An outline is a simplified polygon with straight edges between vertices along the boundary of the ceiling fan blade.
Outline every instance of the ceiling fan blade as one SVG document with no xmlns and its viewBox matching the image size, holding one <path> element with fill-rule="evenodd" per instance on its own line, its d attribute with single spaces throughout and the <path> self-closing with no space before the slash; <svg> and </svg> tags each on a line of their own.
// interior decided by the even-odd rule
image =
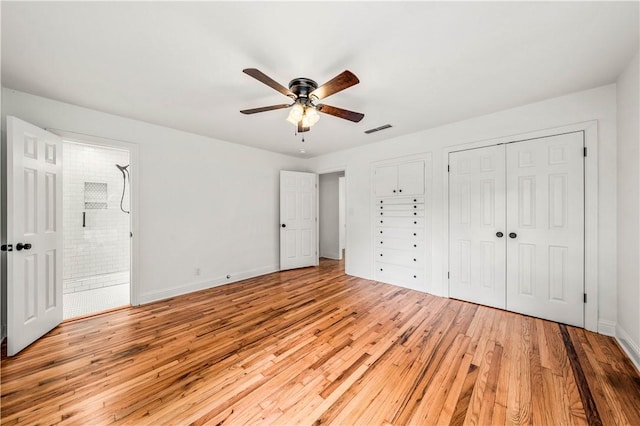
<svg viewBox="0 0 640 426">
<path fill-rule="evenodd" d="M 364 118 L 364 114 L 344 109 L 323 104 L 316 105 L 316 109 L 320 112 L 331 115 L 354 122 L 360 122 Z"/>
<path fill-rule="evenodd" d="M 351 72 L 346 70 L 340 74 L 321 86 L 312 91 L 309 96 L 320 100 L 354 85 L 359 83 L 359 79 Z"/>
<path fill-rule="evenodd" d="M 251 114 L 268 111 L 280 109 L 287 108 L 291 106 L 291 104 L 278 104 L 280 105 L 275 105 L 263 107 L 244 110 L 239 111 L 244 114 Z"/>
<path fill-rule="evenodd" d="M 310 127 L 306 127 L 302 126 L 302 120 L 299 120 L 297 126 L 297 132 L 300 133 L 306 132 L 310 130 Z"/>
<path fill-rule="evenodd" d="M 243 72 L 252 77 L 272 88 L 276 90 L 284 95 L 295 99 L 296 95 L 287 88 L 283 86 L 263 73 L 257 69 L 253 68 L 248 68 L 243 70 Z"/>
</svg>

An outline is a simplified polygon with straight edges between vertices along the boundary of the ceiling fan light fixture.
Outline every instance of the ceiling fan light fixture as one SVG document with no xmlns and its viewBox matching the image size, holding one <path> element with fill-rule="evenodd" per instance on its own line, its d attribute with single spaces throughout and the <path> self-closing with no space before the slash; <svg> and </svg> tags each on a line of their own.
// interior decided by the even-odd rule
<svg viewBox="0 0 640 426">
<path fill-rule="evenodd" d="M 315 108 L 311 107 L 307 107 L 305 113 L 305 118 L 306 116 L 308 122 L 308 126 L 307 127 L 313 126 L 315 124 L 319 121 L 320 117 Z"/>
<path fill-rule="evenodd" d="M 301 125 L 303 128 L 307 128 L 311 126 L 309 122 L 308 116 L 304 115 L 301 121 Z"/>
<path fill-rule="evenodd" d="M 299 103 L 295 103 L 290 112 L 286 120 L 295 125 L 301 120 L 304 114 L 304 107 Z"/>
</svg>

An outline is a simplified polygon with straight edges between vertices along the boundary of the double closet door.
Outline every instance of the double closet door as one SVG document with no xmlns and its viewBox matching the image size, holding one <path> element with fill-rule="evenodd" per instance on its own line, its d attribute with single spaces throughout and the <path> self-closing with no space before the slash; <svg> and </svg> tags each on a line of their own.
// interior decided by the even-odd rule
<svg viewBox="0 0 640 426">
<path fill-rule="evenodd" d="M 449 293 L 451 297 L 581 327 L 584 326 L 584 176 L 583 132 L 572 133 L 450 153 L 449 161 Z"/>
</svg>

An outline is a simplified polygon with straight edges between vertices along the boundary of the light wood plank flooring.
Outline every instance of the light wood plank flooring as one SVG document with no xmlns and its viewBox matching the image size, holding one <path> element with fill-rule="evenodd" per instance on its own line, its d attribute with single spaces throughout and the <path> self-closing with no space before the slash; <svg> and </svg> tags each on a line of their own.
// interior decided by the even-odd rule
<svg viewBox="0 0 640 426">
<path fill-rule="evenodd" d="M 276 273 L 135 308 L 127 308 L 91 318 L 64 323 L 14 358 L 2 358 L 1 424 L 67 424 L 94 425 L 115 423 L 160 425 L 243 424 L 439 424 L 640 425 L 640 377 L 612 338 L 546 321 L 343 275 L 341 262 L 324 260 L 319 267 Z"/>
</svg>

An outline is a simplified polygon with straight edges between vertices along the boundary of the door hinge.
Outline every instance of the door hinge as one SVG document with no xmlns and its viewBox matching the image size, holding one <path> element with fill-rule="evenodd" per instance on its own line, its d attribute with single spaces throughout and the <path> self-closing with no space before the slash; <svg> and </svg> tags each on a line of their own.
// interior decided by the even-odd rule
<svg viewBox="0 0 640 426">
<path fill-rule="evenodd" d="M 450 279 L 450 272 L 447 273 L 447 278 Z"/>
<path fill-rule="evenodd" d="M 447 165 L 447 171 L 450 172 L 450 165 Z"/>
<path fill-rule="evenodd" d="M 587 303 L 587 294 L 585 293 L 583 293 L 583 303 Z"/>
<path fill-rule="evenodd" d="M 583 150 L 583 156 L 586 157 L 587 157 L 587 147 L 584 147 Z"/>
<path fill-rule="evenodd" d="M 11 244 L 3 244 L 1 247 L 1 251 L 6 251 L 10 252 L 13 251 L 13 245 Z"/>
</svg>

